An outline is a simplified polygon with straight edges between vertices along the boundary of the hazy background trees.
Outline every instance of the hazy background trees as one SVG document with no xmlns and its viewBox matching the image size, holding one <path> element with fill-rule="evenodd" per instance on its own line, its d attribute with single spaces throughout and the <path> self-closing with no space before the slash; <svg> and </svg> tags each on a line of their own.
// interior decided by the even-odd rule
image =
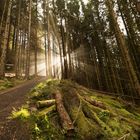
<svg viewBox="0 0 140 140">
<path fill-rule="evenodd" d="M 28 79 L 31 73 L 31 66 L 34 66 L 34 73 L 36 77 L 38 74 L 38 65 L 41 63 L 40 56 L 43 55 L 43 62 L 46 67 L 45 73 L 47 78 L 54 77 L 68 78 L 76 81 L 90 88 L 91 88 L 103 91 L 107 91 L 121 97 L 126 97 L 137 98 L 140 94 L 140 83 L 139 85 L 140 77 L 140 24 L 139 20 L 140 14 L 137 10 L 137 1 L 133 0 L 125 0 L 121 1 L 117 0 L 90 0 L 86 3 L 82 0 L 4 0 L 0 0 L 0 54 L 1 58 L 0 65 L 0 76 L 4 78 L 7 64 L 14 64 L 14 68 L 13 72 L 15 72 L 17 78 L 24 76 Z"/>
</svg>

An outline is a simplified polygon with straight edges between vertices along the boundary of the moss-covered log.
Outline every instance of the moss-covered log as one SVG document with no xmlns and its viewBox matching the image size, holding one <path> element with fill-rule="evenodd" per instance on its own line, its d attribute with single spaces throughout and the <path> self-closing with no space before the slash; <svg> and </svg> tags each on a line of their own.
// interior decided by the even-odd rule
<svg viewBox="0 0 140 140">
<path fill-rule="evenodd" d="M 55 99 L 53 99 L 49 100 L 37 101 L 37 106 L 38 108 L 49 107 L 55 104 Z"/>
<path fill-rule="evenodd" d="M 106 109 L 106 107 L 101 101 L 97 101 L 88 97 L 83 97 L 86 101 L 93 105 L 97 107 L 99 107 L 103 109 Z"/>
<path fill-rule="evenodd" d="M 73 134 L 71 139 L 76 140 L 83 140 L 87 139 L 100 140 L 110 140 L 108 139 L 115 140 L 125 138 L 129 140 L 140 140 L 140 108 L 133 106 L 133 108 L 127 108 L 125 102 L 121 100 L 115 98 L 111 96 L 92 91 L 73 82 L 64 80 L 58 81 L 60 80 L 50 80 L 43 83 L 36 87 L 32 91 L 31 98 L 30 102 L 37 102 L 41 100 L 49 100 L 55 97 L 56 105 L 55 109 L 55 105 L 47 108 L 46 107 L 42 109 L 38 107 L 37 113 L 37 117 L 38 115 L 42 116 L 47 114 L 50 120 L 51 128 L 53 128 L 53 133 L 51 130 L 51 135 L 53 134 L 52 140 L 59 139 L 57 140 L 69 139 L 68 135 L 64 135 L 70 130 L 75 130 Z M 42 138 L 42 136 L 44 140 L 51 136 L 46 134 L 46 130 L 44 130 L 44 120 L 37 119 L 36 123 L 40 126 L 41 132 L 37 137 Z M 34 98 L 34 93 L 35 95 L 36 98 Z M 36 96 L 37 91 L 38 95 Z M 63 130 L 61 126 L 63 126 Z M 50 128 L 47 129 L 50 130 Z"/>
<path fill-rule="evenodd" d="M 72 88 L 73 89 L 68 89 L 72 87 L 66 87 L 62 88 L 62 89 L 64 100 L 64 104 L 70 115 L 72 119 L 78 133 L 77 137 L 80 139 L 98 139 L 99 137 L 103 137 L 103 133 L 100 131 L 102 131 L 99 127 L 99 125 L 95 122 L 91 122 L 91 121 L 85 114 L 82 109 L 83 108 L 83 104 L 81 99 L 80 99 L 78 91 Z"/>
<path fill-rule="evenodd" d="M 47 114 L 51 113 L 56 110 L 56 106 L 54 105 L 51 106 L 40 111 L 39 110 L 38 116 L 49 115 Z"/>
</svg>

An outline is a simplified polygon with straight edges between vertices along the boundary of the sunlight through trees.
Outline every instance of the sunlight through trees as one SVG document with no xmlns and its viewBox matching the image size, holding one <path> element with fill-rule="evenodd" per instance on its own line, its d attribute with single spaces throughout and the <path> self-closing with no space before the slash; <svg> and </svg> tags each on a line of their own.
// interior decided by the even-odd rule
<svg viewBox="0 0 140 140">
<path fill-rule="evenodd" d="M 127 97 L 132 99 L 139 98 L 140 94 L 140 40 L 139 9 L 138 11 L 139 3 L 133 0 L 122 0 L 124 1 L 114 0 L 57 0 L 1 0 L 0 3 L 0 78 L 4 78 L 7 73 L 10 73 L 16 76 L 16 78 L 23 78 L 30 79 L 30 76 L 46 76 L 46 78 L 54 78 L 71 79 L 90 88 L 109 92 L 117 96 L 123 97 Z"/>
</svg>

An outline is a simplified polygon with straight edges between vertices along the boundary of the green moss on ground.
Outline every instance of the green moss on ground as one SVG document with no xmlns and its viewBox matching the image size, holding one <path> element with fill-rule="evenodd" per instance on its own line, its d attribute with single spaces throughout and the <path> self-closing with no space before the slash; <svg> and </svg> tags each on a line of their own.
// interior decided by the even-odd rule
<svg viewBox="0 0 140 140">
<path fill-rule="evenodd" d="M 21 79 L 11 78 L 4 78 L 6 79 L 1 79 L 0 82 L 0 91 L 2 91 L 13 87 L 18 85 L 19 84 L 23 83 L 25 80 Z"/>
<path fill-rule="evenodd" d="M 105 95 L 95 92 L 94 92 L 71 81 L 63 80 L 48 80 L 38 85 L 30 92 L 29 97 L 31 116 L 35 119 L 28 120 L 31 124 L 31 128 L 33 139 L 42 140 L 48 140 L 46 139 L 56 140 L 54 139 L 61 140 L 65 139 L 80 140 L 90 139 L 99 140 L 116 140 L 120 139 L 133 140 L 140 140 L 140 113 L 139 108 L 134 107 L 130 109 L 126 107 L 128 105 L 123 101 L 115 98 L 111 96 Z M 32 109 L 36 107 L 36 102 L 42 100 L 54 99 L 53 93 L 58 90 L 62 93 L 64 105 L 72 121 L 75 128 L 75 133 L 71 136 L 67 136 L 61 125 L 59 116 L 57 111 L 54 105 L 52 107 L 37 109 Z M 99 106 L 94 105 L 84 99 L 87 97 L 92 100 L 102 103 L 102 106 L 105 106 L 106 110 Z"/>
</svg>

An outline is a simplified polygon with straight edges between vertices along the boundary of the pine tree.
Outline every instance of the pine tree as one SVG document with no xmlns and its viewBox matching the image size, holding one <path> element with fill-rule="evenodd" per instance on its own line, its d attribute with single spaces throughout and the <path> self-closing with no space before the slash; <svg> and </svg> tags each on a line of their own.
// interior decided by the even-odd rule
<svg viewBox="0 0 140 140">
<path fill-rule="evenodd" d="M 0 70 L 0 77 L 4 77 L 5 75 L 5 69 L 6 55 L 6 50 L 7 46 L 6 48 L 8 41 L 7 43 L 8 39 L 7 41 L 8 37 L 9 30 L 10 24 L 10 18 L 11 14 L 12 0 L 10 0 L 8 6 L 7 17 L 5 25 L 6 23 L 5 27 L 4 32 L 4 39 L 3 44 L 1 57 L 0 62 L 0 67 L 1 65 Z"/>
<path fill-rule="evenodd" d="M 134 87 L 137 93 L 140 95 L 140 85 L 135 71 L 130 57 L 127 46 L 126 45 L 126 44 L 123 34 L 122 34 L 116 19 L 116 16 L 112 6 L 112 1 L 110 0 L 106 0 L 106 5 L 108 9 L 110 17 L 111 17 L 112 25 L 114 29 L 115 35 L 119 46 L 122 54 L 124 58 L 125 63 L 127 71 L 128 71 L 131 81 L 132 87 L 134 84 Z"/>
</svg>

